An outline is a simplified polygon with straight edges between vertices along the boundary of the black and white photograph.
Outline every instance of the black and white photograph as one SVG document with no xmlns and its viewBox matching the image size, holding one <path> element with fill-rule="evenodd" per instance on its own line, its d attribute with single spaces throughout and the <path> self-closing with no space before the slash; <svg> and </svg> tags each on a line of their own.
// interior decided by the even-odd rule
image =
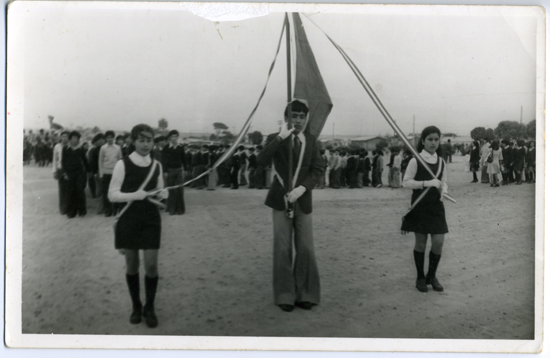
<svg viewBox="0 0 550 358">
<path fill-rule="evenodd" d="M 546 16 L 543 6 L 410 5 L 41 1 L 14 1 L 7 8 L 6 164 L 6 346 L 17 348 L 189 349 L 240 350 L 538 353 L 543 347 L 543 271 L 544 255 Z"/>
</svg>

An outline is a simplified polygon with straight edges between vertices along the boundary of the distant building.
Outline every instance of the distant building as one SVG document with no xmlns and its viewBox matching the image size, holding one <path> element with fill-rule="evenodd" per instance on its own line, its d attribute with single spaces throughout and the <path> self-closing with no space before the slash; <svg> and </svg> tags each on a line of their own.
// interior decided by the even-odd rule
<svg viewBox="0 0 550 358">
<path fill-rule="evenodd" d="M 376 145 L 380 142 L 385 140 L 386 139 L 380 136 L 362 136 L 364 137 L 360 137 L 352 138 L 350 141 L 350 145 L 360 147 L 368 151 L 371 151 L 376 149 Z"/>
</svg>

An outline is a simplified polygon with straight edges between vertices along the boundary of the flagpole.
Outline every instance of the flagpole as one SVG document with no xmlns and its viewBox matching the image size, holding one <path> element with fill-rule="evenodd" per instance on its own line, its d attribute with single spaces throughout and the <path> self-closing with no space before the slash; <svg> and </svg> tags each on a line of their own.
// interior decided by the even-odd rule
<svg viewBox="0 0 550 358">
<path fill-rule="evenodd" d="M 292 118 L 291 103 L 292 99 L 291 68 L 290 39 L 290 26 L 289 22 L 288 13 L 285 13 L 286 40 L 287 67 L 287 116 L 287 125 L 289 129 L 292 127 L 291 118 Z M 290 137 L 289 152 L 288 150 L 289 161 L 288 184 L 287 193 L 290 193 L 292 191 L 293 165 L 293 141 Z"/>
</svg>

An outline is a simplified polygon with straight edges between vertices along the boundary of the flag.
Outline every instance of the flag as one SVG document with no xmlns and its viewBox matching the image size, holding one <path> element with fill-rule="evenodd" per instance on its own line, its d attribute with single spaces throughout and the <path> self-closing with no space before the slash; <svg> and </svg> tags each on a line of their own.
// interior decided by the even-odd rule
<svg viewBox="0 0 550 358">
<path fill-rule="evenodd" d="M 294 94 L 294 98 L 306 100 L 309 108 L 308 122 L 306 131 L 318 138 L 322 130 L 333 105 L 318 67 L 314 56 L 308 41 L 302 22 L 298 13 L 293 13 L 294 26 L 296 42 L 296 74 Z"/>
</svg>

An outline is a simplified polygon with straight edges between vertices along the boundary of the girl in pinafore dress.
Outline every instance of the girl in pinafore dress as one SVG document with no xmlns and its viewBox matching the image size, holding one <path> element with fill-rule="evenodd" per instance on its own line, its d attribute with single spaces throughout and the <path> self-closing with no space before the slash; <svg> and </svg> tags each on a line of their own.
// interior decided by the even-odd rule
<svg viewBox="0 0 550 358">
<path fill-rule="evenodd" d="M 145 319 L 147 326 L 153 328 L 159 324 L 154 309 L 154 303 L 158 282 L 157 261 L 160 244 L 161 220 L 159 210 L 153 202 L 149 201 L 147 192 L 157 189 L 162 189 L 157 198 L 167 198 L 167 191 L 164 187 L 163 175 L 161 165 L 151 157 L 150 153 L 153 147 L 154 133 L 151 127 L 143 123 L 134 127 L 131 132 L 131 137 L 135 146 L 135 151 L 118 162 L 115 166 L 108 193 L 109 199 L 113 202 L 125 202 L 129 206 L 118 219 L 115 230 L 115 246 L 126 258 L 126 279 L 133 307 L 129 323 L 136 324 L 141 322 L 142 314 Z M 145 273 L 145 286 L 146 300 L 143 307 L 140 298 L 139 267 L 139 250 L 143 250 Z"/>
<path fill-rule="evenodd" d="M 417 150 L 427 164 L 438 179 L 434 179 L 424 167 L 416 158 L 412 158 L 407 167 L 403 181 L 404 187 L 413 189 L 411 206 L 424 191 L 427 190 L 425 197 L 421 199 L 415 207 L 405 215 L 401 229 L 403 234 L 414 231 L 416 240 L 413 253 L 417 271 L 416 288 L 422 292 L 427 292 L 430 284 L 435 291 L 442 292 L 443 288 L 436 277 L 436 271 L 441 257 L 441 253 L 444 241 L 444 234 L 448 233 L 444 206 L 442 201 L 442 193 L 447 193 L 447 179 L 445 162 L 441 157 L 440 141 L 441 133 L 437 127 L 431 126 L 423 130 Z M 425 252 L 428 235 L 431 235 L 432 243 L 429 258 L 429 269 L 425 276 L 424 271 Z"/>
</svg>

